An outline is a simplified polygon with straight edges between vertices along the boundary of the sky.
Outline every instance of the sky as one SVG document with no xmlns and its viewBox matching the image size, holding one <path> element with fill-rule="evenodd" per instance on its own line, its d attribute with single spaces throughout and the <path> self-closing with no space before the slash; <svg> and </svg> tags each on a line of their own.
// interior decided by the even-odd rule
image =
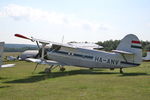
<svg viewBox="0 0 150 100">
<path fill-rule="evenodd" d="M 134 34 L 138 36 L 140 40 L 146 40 L 150 41 L 150 4 L 150 0 L 0 0 L 0 41 L 4 41 L 8 43 L 30 44 L 31 42 L 20 38 L 14 37 L 14 34 L 22 34 L 29 37 L 33 37 L 45 40 L 57 42 L 61 42 L 64 36 L 64 42 L 76 41 L 79 42 L 86 42 L 84 41 L 91 42 L 104 41 L 112 39 L 113 40 L 118 40 L 122 39 L 125 35 L 130 34 Z"/>
</svg>

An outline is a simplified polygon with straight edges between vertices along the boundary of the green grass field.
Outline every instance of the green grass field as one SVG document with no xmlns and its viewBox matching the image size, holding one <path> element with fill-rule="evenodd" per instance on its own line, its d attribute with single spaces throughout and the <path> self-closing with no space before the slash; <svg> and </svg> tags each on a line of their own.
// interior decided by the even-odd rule
<svg viewBox="0 0 150 100">
<path fill-rule="evenodd" d="M 32 72 L 35 66 L 35 63 L 20 61 L 16 61 L 10 62 L 12 61 L 4 63 L 15 63 L 17 67 L 11 68 L 5 68 L 0 70 L 0 100 L 150 100 L 150 62 L 144 62 L 141 66 L 133 68 L 130 68 L 124 69 L 124 74 L 120 74 L 118 69 L 111 71 L 107 69 L 99 69 L 91 70 L 83 68 L 73 67 L 66 66 L 66 71 L 64 72 L 59 72 L 59 69 L 57 69 L 53 70 L 51 74 L 47 74 L 42 71 L 47 67 L 43 65 L 39 65 L 37 69 L 33 75 Z"/>
</svg>

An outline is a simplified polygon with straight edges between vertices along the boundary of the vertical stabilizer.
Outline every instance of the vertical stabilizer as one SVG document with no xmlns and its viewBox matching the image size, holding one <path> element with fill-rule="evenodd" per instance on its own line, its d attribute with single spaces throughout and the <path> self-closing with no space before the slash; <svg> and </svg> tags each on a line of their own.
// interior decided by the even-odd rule
<svg viewBox="0 0 150 100">
<path fill-rule="evenodd" d="M 134 56 L 130 56 L 126 55 L 126 58 L 127 62 L 138 63 L 136 64 L 141 64 L 142 60 L 142 46 L 140 41 L 137 36 L 133 35 L 134 34 L 130 34 L 126 36 L 121 40 L 121 41 L 117 48 L 117 50 L 119 50 L 132 53 L 133 55 Z"/>
<path fill-rule="evenodd" d="M 3 63 L 2 60 L 3 60 L 2 56 L 3 58 L 3 54 L 4 46 L 4 42 L 0 42 L 0 68 Z"/>
</svg>

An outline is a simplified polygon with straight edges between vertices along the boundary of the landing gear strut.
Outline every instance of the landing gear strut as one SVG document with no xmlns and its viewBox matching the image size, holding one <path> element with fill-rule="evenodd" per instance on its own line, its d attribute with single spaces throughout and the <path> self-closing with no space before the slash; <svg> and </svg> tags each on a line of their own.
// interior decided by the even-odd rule
<svg viewBox="0 0 150 100">
<path fill-rule="evenodd" d="M 120 73 L 123 74 L 123 71 L 121 67 L 120 69 Z"/>
<path fill-rule="evenodd" d="M 51 69 L 49 68 L 45 68 L 44 72 L 45 70 L 45 73 L 51 73 Z"/>
<path fill-rule="evenodd" d="M 45 68 L 45 72 L 47 73 L 51 73 L 51 71 L 54 66 L 55 65 L 51 65 L 49 68 Z"/>
</svg>

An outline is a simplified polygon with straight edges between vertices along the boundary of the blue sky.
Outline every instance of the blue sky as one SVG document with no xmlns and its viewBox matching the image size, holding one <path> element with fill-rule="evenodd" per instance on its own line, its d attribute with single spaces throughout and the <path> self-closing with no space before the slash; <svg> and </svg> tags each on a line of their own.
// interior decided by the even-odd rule
<svg viewBox="0 0 150 100">
<path fill-rule="evenodd" d="M 1 0 L 0 3 L 0 41 L 4 41 L 7 43 L 29 43 L 31 42 L 14 37 L 14 34 L 17 33 L 23 34 L 28 36 L 32 36 L 38 38 L 57 42 L 61 42 L 62 37 L 64 36 L 64 42 L 75 41 L 82 42 L 86 41 L 91 42 L 103 41 L 111 39 L 116 40 L 114 39 L 119 39 L 123 38 L 126 34 L 135 34 L 142 40 L 149 40 L 150 34 L 150 1 L 148 0 Z"/>
</svg>

